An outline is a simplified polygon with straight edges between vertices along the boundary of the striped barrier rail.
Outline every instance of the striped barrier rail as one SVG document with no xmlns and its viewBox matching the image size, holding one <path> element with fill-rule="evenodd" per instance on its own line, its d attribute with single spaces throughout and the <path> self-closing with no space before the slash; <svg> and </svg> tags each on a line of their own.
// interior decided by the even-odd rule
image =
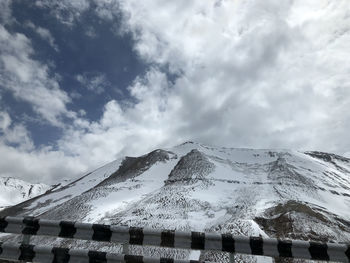
<svg viewBox="0 0 350 263">
<path fill-rule="evenodd" d="M 117 254 L 83 249 L 70 249 L 66 248 L 45 246 L 23 245 L 12 243 L 0 243 L 0 257 L 11 260 L 18 260 L 26 262 L 56 263 L 84 263 L 88 262 L 99 263 L 119 263 L 123 262 L 128 263 L 200 263 L 199 261 L 191 260 L 176 260 L 168 258 L 154 258 L 141 256 Z"/>
<path fill-rule="evenodd" d="M 142 245 L 186 249 L 218 251 L 233 253 L 279 257 L 329 261 L 344 262 L 350 262 L 350 244 L 328 243 L 312 242 L 296 240 L 283 240 L 272 238 L 250 237 L 234 236 L 230 234 L 225 234 L 194 232 L 189 232 L 170 230 L 161 230 L 144 228 L 108 225 L 83 223 L 67 221 L 57 221 L 41 219 L 37 219 L 30 217 L 19 218 L 17 217 L 5 217 L 0 219 L 0 232 L 29 235 L 40 235 L 87 240 L 111 242 L 134 245 Z"/>
</svg>

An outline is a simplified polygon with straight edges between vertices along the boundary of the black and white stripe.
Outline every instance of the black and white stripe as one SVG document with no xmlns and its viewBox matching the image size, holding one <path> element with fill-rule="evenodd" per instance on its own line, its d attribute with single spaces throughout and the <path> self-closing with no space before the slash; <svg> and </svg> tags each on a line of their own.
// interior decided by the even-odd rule
<svg viewBox="0 0 350 263">
<path fill-rule="evenodd" d="M 254 255 L 260 255 L 277 257 L 298 258 L 330 261 L 350 262 L 350 244 L 323 243 L 292 240 L 281 240 L 270 238 L 234 236 L 230 234 L 224 234 L 193 232 L 189 232 L 170 230 L 161 230 L 133 227 L 103 225 L 99 224 L 91 224 L 67 221 L 56 221 L 40 219 L 36 219 L 31 217 L 22 218 L 10 217 L 0 218 L 0 232 L 31 235 L 43 235 L 78 239 L 121 243 L 135 245 L 148 245 L 173 248 L 178 248 L 200 250 L 211 250 Z M 28 248 L 24 246 L 22 254 L 28 253 Z"/>
<path fill-rule="evenodd" d="M 59 224 L 60 231 L 58 235 L 59 237 L 66 238 L 74 238 L 74 234 L 75 235 L 77 230 L 75 226 L 73 225 L 76 223 L 72 222 L 66 221 L 61 221 Z"/>
<path fill-rule="evenodd" d="M 12 260 L 21 260 L 27 262 L 59 263 L 84 263 L 88 262 L 93 263 L 118 263 L 122 262 L 129 263 L 200 263 L 199 261 L 187 260 L 178 260 L 170 258 L 153 258 L 140 256 L 109 253 L 104 252 L 80 249 L 72 249 L 56 247 L 27 245 L 19 245 L 15 243 L 0 243 L 0 258 Z"/>
</svg>

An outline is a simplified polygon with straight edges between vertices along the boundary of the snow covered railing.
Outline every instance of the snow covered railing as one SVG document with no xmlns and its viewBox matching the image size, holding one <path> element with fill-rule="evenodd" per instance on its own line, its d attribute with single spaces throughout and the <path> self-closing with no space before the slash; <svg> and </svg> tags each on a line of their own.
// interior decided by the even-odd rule
<svg viewBox="0 0 350 263">
<path fill-rule="evenodd" d="M 250 237 L 234 236 L 230 234 L 224 234 L 176 231 L 172 230 L 161 230 L 142 228 L 73 222 L 69 221 L 57 221 L 41 219 L 35 219 L 31 217 L 20 218 L 15 217 L 0 218 L 0 232 L 27 235 L 40 235 L 87 240 L 122 243 L 122 244 L 155 246 L 162 247 L 185 249 L 219 251 L 234 253 L 275 257 L 293 258 L 343 262 L 350 262 L 350 244 L 326 243 L 289 240 L 281 240 L 272 238 Z M 158 261 L 161 259 L 152 259 L 156 261 L 132 260 L 124 260 L 112 262 L 184 262 L 182 261 L 173 261 L 173 259 L 165 259 L 171 261 Z M 97 261 L 95 262 L 110 262 L 110 261 Z M 34 246 L 34 249 L 40 247 Z M 70 262 L 68 261 L 59 261 L 62 262 Z M 0 257 L 4 257 L 1 253 Z"/>
</svg>

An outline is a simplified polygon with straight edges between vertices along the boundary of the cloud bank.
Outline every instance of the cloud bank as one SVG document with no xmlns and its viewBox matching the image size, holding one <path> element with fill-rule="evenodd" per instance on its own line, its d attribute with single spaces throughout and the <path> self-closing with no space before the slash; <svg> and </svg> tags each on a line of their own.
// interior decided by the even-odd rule
<svg viewBox="0 0 350 263">
<path fill-rule="evenodd" d="M 71 125 L 64 124 L 64 134 L 57 143 L 57 149 L 44 148 L 39 149 L 15 147 L 5 141 L 1 141 L 2 156 L 8 155 L 0 166 L 3 173 L 13 175 L 27 172 L 33 179 L 36 171 L 44 175 L 47 181 L 56 181 L 65 175 L 75 174 L 125 154 L 137 155 L 158 147 L 170 146 L 189 140 L 229 147 L 286 148 L 329 151 L 342 154 L 349 151 L 350 107 L 350 60 L 348 43 L 350 43 L 350 5 L 347 0 L 337 1 L 318 0 L 308 1 L 238 1 L 170 1 L 105 0 L 95 2 L 97 15 L 103 19 L 113 22 L 116 17 L 122 16 L 123 26 L 117 33 L 127 32 L 132 34 L 135 41 L 134 51 L 150 65 L 146 73 L 135 79 L 133 84 L 128 88 L 130 99 L 121 101 L 113 98 L 104 107 L 102 117 L 96 121 L 89 121 L 66 109 L 71 99 L 60 88 L 54 78 L 48 78 L 48 68 L 28 56 L 32 51 L 29 40 L 19 34 L 11 35 L 0 27 L 1 48 L 6 51 L 1 57 L 3 74 L 0 81 L 20 99 L 25 100 L 47 121 L 54 125 L 60 125 L 61 116 L 69 116 L 73 121 Z M 88 1 L 80 1 L 75 6 L 62 1 L 58 10 L 68 10 L 70 15 L 63 17 L 56 13 L 57 18 L 71 25 L 89 6 Z M 15 171 L 5 165 L 16 159 L 21 160 L 21 164 Z M 15 129 L 14 124 L 8 125 L 4 116 L 1 125 L 7 129 Z M 51 105 L 43 103 L 47 95 L 55 99 Z M 23 65 L 30 65 L 35 74 L 26 71 Z M 38 1 L 42 5 L 49 5 L 50 1 Z M 6 46 L 10 46 L 11 50 L 7 51 Z M 81 82 L 86 80 L 81 76 Z M 29 95 L 38 92 L 36 96 Z"/>
</svg>

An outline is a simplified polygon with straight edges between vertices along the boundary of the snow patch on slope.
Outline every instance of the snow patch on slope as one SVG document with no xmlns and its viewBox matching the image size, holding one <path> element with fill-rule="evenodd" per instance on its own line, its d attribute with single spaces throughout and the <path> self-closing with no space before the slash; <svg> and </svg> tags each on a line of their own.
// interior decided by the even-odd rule
<svg viewBox="0 0 350 263">
<path fill-rule="evenodd" d="M 106 216 L 106 214 L 112 214 L 117 213 L 126 208 L 131 204 L 143 199 L 149 194 L 157 190 L 162 187 L 173 167 L 176 163 L 176 159 L 173 159 L 166 163 L 162 162 L 153 166 L 136 178 L 132 178 L 118 184 L 109 186 L 107 188 L 113 188 L 113 192 L 111 192 L 106 196 L 94 200 L 90 202 L 93 208 L 88 217 L 85 221 L 90 222 L 95 222 Z"/>
<path fill-rule="evenodd" d="M 26 200 L 34 197 L 44 193 L 52 187 L 44 184 L 32 184 L 19 179 L 8 177 L 0 177 L 0 209 L 20 203 Z"/>
<path fill-rule="evenodd" d="M 62 204 L 92 188 L 108 177 L 117 170 L 123 159 L 119 159 L 108 164 L 98 169 L 75 181 L 34 201 L 30 206 L 26 208 L 28 210 L 35 209 L 35 217 L 53 208 Z"/>
</svg>

